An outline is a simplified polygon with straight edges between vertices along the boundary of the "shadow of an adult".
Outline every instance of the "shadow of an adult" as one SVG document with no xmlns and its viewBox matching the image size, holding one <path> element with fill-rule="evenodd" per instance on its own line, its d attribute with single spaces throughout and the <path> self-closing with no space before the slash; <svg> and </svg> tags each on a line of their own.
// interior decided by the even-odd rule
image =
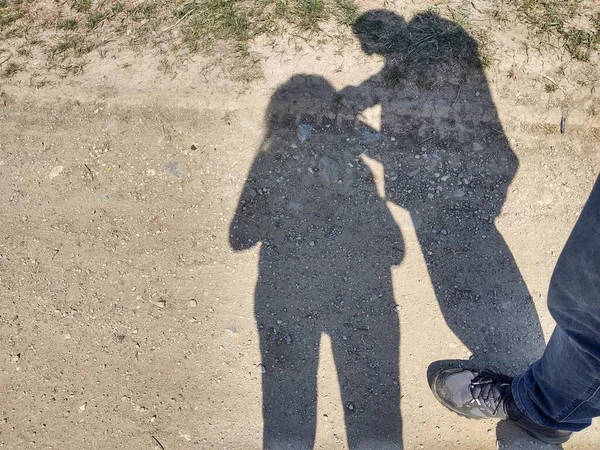
<svg viewBox="0 0 600 450">
<path fill-rule="evenodd" d="M 403 255 L 403 239 L 384 201 L 380 198 L 371 172 L 360 156 L 364 149 L 359 141 L 335 124 L 337 95 L 329 83 L 320 77 L 296 75 L 279 88 L 272 97 L 266 116 L 268 127 L 264 141 L 247 178 L 230 231 L 230 244 L 237 252 L 260 244 L 259 274 L 255 292 L 255 315 L 259 330 L 262 367 L 264 449 L 312 449 L 315 440 L 319 349 L 322 333 L 330 337 L 342 397 L 349 449 L 397 449 L 402 447 L 401 434 L 399 371 L 399 324 L 392 290 L 390 267 L 401 263 Z"/>
<path fill-rule="evenodd" d="M 462 27 L 431 12 L 418 13 L 409 23 L 390 11 L 370 11 L 361 16 L 353 26 L 364 52 L 385 57 L 384 69 L 358 86 L 342 90 L 342 113 L 351 117 L 374 105 L 381 105 L 381 129 L 383 136 L 378 146 L 370 151 L 370 156 L 380 161 L 386 170 L 386 197 L 410 212 L 440 308 L 448 325 L 471 352 L 469 366 L 490 368 L 510 374 L 518 373 L 540 356 L 544 347 L 543 334 L 533 302 L 511 252 L 495 224 L 504 203 L 509 185 L 517 170 L 518 161 L 505 136 L 489 89 L 476 42 Z"/>
</svg>

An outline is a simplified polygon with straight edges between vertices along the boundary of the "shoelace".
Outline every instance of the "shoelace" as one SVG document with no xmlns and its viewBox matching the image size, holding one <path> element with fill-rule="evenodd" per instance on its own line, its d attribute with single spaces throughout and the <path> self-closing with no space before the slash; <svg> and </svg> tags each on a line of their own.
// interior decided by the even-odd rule
<svg viewBox="0 0 600 450">
<path fill-rule="evenodd" d="M 485 404 L 495 415 L 502 404 L 510 394 L 510 387 L 512 379 L 506 376 L 497 374 L 493 372 L 484 370 L 472 380 L 469 387 L 473 401 L 480 405 Z"/>
</svg>

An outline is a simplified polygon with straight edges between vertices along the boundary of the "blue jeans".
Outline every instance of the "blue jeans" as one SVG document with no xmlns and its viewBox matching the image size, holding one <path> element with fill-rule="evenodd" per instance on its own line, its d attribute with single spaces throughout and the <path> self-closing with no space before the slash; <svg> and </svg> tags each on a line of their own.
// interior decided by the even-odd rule
<svg viewBox="0 0 600 450">
<path fill-rule="evenodd" d="M 514 379 L 512 387 L 513 395 L 518 408 L 529 418 L 538 424 L 555 429 L 578 431 L 590 425 L 592 417 L 600 416 L 600 176 L 559 258 L 551 280 L 548 296 L 549 309 L 557 324 L 542 357 L 530 366 L 528 370 Z"/>
</svg>

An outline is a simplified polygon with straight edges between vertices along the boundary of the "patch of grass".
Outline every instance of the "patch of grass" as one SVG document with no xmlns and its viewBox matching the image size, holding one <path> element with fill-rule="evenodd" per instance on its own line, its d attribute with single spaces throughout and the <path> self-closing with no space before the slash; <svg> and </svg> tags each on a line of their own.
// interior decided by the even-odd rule
<svg viewBox="0 0 600 450">
<path fill-rule="evenodd" d="M 69 19 L 65 19 L 58 22 L 57 24 L 57 28 L 59 29 L 72 31 L 78 28 L 78 23 L 76 19 L 70 18 Z"/>
<path fill-rule="evenodd" d="M 145 2 L 133 8 L 130 12 L 130 16 L 135 20 L 141 20 L 148 19 L 154 17 L 157 13 L 157 6 L 155 3 Z"/>
<path fill-rule="evenodd" d="M 115 15 L 125 10 L 125 6 L 123 2 L 117 1 L 111 8 L 111 12 L 114 16 Z"/>
<path fill-rule="evenodd" d="M 259 67 L 256 56 L 249 51 L 249 43 L 253 38 L 263 35 L 271 36 L 293 27 L 301 34 L 305 34 L 307 39 L 315 36 L 325 22 L 332 21 L 349 28 L 359 15 L 359 9 L 353 0 L 257 0 L 250 2 L 223 0 L 190 0 L 173 9 L 172 13 L 176 20 L 184 20 L 181 28 L 184 44 L 192 51 L 201 51 L 208 52 L 218 43 L 224 49 L 236 56 L 238 65 L 253 74 Z M 311 39 L 312 44 L 319 45 L 319 39 Z"/>
<path fill-rule="evenodd" d="M 354 22 L 358 19 L 360 11 L 358 7 L 354 2 L 347 0 L 341 0 L 334 3 L 332 10 L 332 15 L 337 22 L 342 25 L 346 26 L 351 27 Z"/>
<path fill-rule="evenodd" d="M 181 7 L 172 9 L 172 14 L 178 19 L 184 18 L 186 16 L 198 8 L 199 5 L 194 1 L 191 1 L 186 3 Z"/>
<path fill-rule="evenodd" d="M 23 11 L 16 11 L 15 13 L 9 14 L 4 14 L 0 15 L 0 32 L 4 28 L 20 19 L 24 17 L 25 15 Z"/>
<path fill-rule="evenodd" d="M 0 0 L 0 41 L 4 42 L 34 34 L 51 40 L 40 45 L 50 59 L 61 54 L 78 57 L 87 52 L 100 42 L 98 32 L 92 32 L 102 26 L 104 31 L 118 38 L 128 36 L 129 43 L 135 45 L 155 45 L 160 34 L 162 41 L 169 38 L 172 51 L 185 47 L 192 51 L 203 51 L 215 56 L 215 60 L 234 76 L 234 72 L 243 71 L 242 78 L 254 78 L 260 67 L 258 56 L 250 52 L 250 42 L 258 36 L 275 36 L 289 31 L 315 47 L 335 39 L 350 38 L 349 34 L 331 32 L 329 27 L 336 24 L 339 30 L 352 25 L 359 15 L 359 9 L 354 0 L 138 0 L 134 1 L 116 0 L 58 0 L 43 2 L 32 0 Z M 66 32 L 58 41 L 53 41 L 57 29 Z M 329 33 L 318 35 L 326 23 Z M 71 13 L 64 17 L 64 5 L 71 9 Z M 182 34 L 167 33 L 166 30 L 180 30 Z M 58 21 L 48 20 L 48 17 L 60 17 Z"/>
<path fill-rule="evenodd" d="M 600 12 L 592 13 L 586 10 L 582 10 L 582 0 L 511 0 L 512 4 L 516 7 L 518 15 L 522 21 L 532 26 L 535 33 L 542 38 L 542 42 L 549 42 L 558 41 L 559 45 L 576 60 L 583 61 L 588 61 L 592 53 L 598 51 L 600 44 Z M 584 22 L 588 26 L 581 26 Z"/>
<path fill-rule="evenodd" d="M 327 9 L 323 0 L 300 0 L 296 2 L 295 7 L 291 9 L 288 15 L 288 20 L 298 26 L 301 30 L 314 32 L 319 30 L 319 24 L 329 18 L 329 10 Z"/>
<path fill-rule="evenodd" d="M 76 56 L 80 56 L 91 51 L 93 47 L 85 42 L 82 38 L 72 35 L 73 36 L 68 36 L 62 41 L 54 48 L 52 53 L 55 55 L 63 54 L 69 50 L 73 50 L 73 54 Z"/>
<path fill-rule="evenodd" d="M 94 29 L 101 23 L 109 17 L 109 13 L 108 13 L 101 11 L 96 11 L 89 14 L 86 19 L 86 24 L 88 28 L 88 29 L 92 30 Z"/>
<path fill-rule="evenodd" d="M 259 35 L 276 33 L 291 25 L 302 32 L 313 33 L 319 31 L 324 22 L 333 20 L 345 26 L 349 26 L 358 18 L 359 10 L 353 0 L 259 0 L 252 2 L 236 2 L 229 0 L 206 0 L 200 1 L 192 0 L 173 10 L 173 15 L 178 19 L 189 17 L 183 29 L 184 39 L 192 49 L 202 48 L 207 49 L 216 41 L 233 41 L 236 46 Z"/>
<path fill-rule="evenodd" d="M 72 37 L 70 37 L 61 42 L 56 46 L 55 53 L 62 53 L 70 49 L 76 50 L 77 49 L 79 45 L 79 41 Z"/>
<path fill-rule="evenodd" d="M 82 13 L 90 11 L 90 10 L 92 6 L 92 0 L 73 0 L 71 7 L 76 11 Z"/>
<path fill-rule="evenodd" d="M 232 41 L 233 45 L 247 42 L 251 37 L 247 11 L 243 10 L 234 2 L 227 0 L 206 0 L 202 4 L 191 2 L 185 5 L 175 16 L 183 17 L 193 11 L 194 11 L 183 30 L 183 40 L 194 51 L 200 49 L 209 50 L 215 41 Z"/>
<path fill-rule="evenodd" d="M 18 64 L 14 62 L 8 62 L 2 74 L 6 77 L 11 77 L 13 76 L 21 70 L 21 66 Z"/>
</svg>

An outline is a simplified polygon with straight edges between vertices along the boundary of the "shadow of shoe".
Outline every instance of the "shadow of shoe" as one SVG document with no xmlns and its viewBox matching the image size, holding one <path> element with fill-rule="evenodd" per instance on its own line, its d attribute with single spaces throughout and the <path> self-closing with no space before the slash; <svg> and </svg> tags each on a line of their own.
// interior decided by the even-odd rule
<svg viewBox="0 0 600 450">
<path fill-rule="evenodd" d="M 554 450 L 563 449 L 562 445 L 544 443 L 532 437 L 519 427 L 509 421 L 500 421 L 497 426 L 496 431 L 498 450 L 520 450 L 524 449 L 529 450 Z"/>
</svg>

